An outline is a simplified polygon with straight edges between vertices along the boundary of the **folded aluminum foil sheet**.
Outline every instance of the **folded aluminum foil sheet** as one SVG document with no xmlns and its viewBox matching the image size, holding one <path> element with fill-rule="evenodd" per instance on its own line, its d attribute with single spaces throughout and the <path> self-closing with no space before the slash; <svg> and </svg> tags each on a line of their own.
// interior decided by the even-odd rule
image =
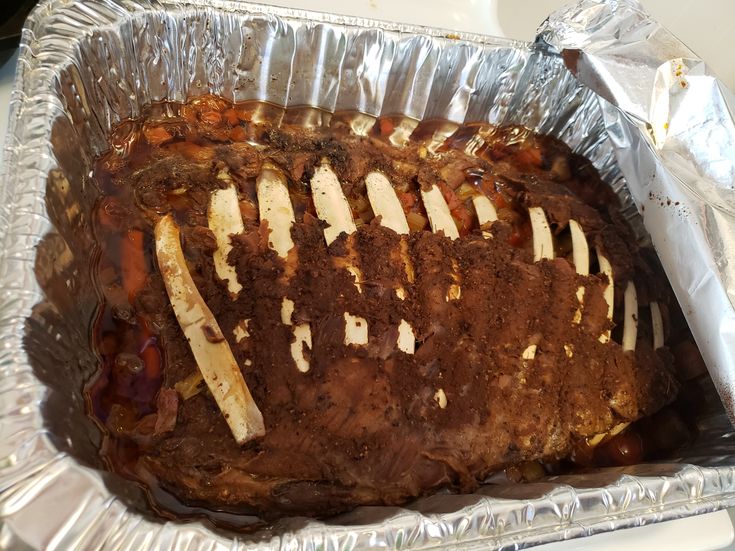
<svg viewBox="0 0 735 551">
<path fill-rule="evenodd" d="M 645 207 L 644 220 L 684 306 L 721 392 L 733 375 L 725 346 L 731 316 L 729 259 L 728 175 L 732 175 L 732 120 L 725 109 L 731 99 L 694 57 L 630 2 L 585 2 L 551 17 L 535 45 L 448 31 L 219 0 L 180 1 L 170 0 L 43 0 L 30 17 L 23 33 L 0 191 L 0 547 L 16 549 L 231 549 L 262 548 L 315 549 L 464 547 L 512 549 L 712 511 L 735 504 L 735 434 L 713 391 L 710 413 L 701 420 L 698 441 L 668 462 L 564 476 L 519 486 L 492 480 L 473 495 L 437 494 L 402 507 L 365 507 L 329 520 L 285 519 L 254 534 L 235 534 L 200 521 L 164 521 L 151 513 L 141 487 L 104 470 L 98 455 L 100 432 L 86 415 L 81 390 L 98 365 L 90 344 L 90 328 L 97 302 L 89 267 L 94 247 L 86 198 L 97 193 L 89 175 L 94 157 L 105 148 L 107 131 L 120 119 L 138 116 L 143 105 L 166 98 L 179 101 L 208 91 L 238 101 L 257 99 L 288 106 L 313 106 L 328 111 L 356 109 L 373 116 L 401 113 L 417 119 L 436 118 L 458 122 L 519 123 L 560 138 L 591 159 L 624 200 L 626 213 L 644 238 L 635 203 Z M 675 96 L 669 84 L 683 75 L 689 87 Z M 577 82 L 565 64 L 616 107 Z"/>
<path fill-rule="evenodd" d="M 599 95 L 607 132 L 611 139 L 619 165 L 627 179 L 629 191 L 642 214 L 647 229 L 708 366 L 714 382 L 731 418 L 735 419 L 735 208 L 735 97 L 709 70 L 704 62 L 666 30 L 650 19 L 636 0 L 618 0 L 607 3 L 588 0 L 551 16 L 540 29 L 540 38 L 561 55 L 579 80 Z"/>
</svg>

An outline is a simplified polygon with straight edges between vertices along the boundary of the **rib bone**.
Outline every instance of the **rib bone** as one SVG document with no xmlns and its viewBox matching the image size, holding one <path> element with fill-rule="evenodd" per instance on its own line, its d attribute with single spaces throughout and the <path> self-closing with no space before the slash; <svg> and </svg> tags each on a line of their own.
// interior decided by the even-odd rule
<svg viewBox="0 0 735 551">
<path fill-rule="evenodd" d="M 553 241 L 549 225 L 544 212 L 540 207 L 532 207 L 528 209 L 532 227 L 534 255 L 534 263 L 544 259 L 554 259 Z M 534 360 L 537 349 L 536 344 L 531 344 L 522 352 L 522 360 L 527 361 Z"/>
<path fill-rule="evenodd" d="M 657 302 L 651 302 L 650 306 L 652 322 L 653 338 L 653 347 L 655 350 L 664 347 L 664 328 L 662 316 L 660 308 Z"/>
<path fill-rule="evenodd" d="M 407 354 L 414 354 L 415 350 L 415 334 L 410 324 L 406 320 L 402 319 L 399 325 L 398 329 L 397 348 Z"/>
<path fill-rule="evenodd" d="M 638 317 L 638 306 L 636 289 L 634 283 L 629 281 L 626 287 L 624 298 L 624 320 L 622 344 L 623 351 L 634 351 L 636 346 Z M 593 447 L 599 444 L 604 438 L 614 436 L 626 428 L 630 423 L 624 422 L 615 426 L 607 433 L 596 435 L 588 440 L 588 444 Z"/>
<path fill-rule="evenodd" d="M 591 447 L 595 447 L 606 438 L 612 437 L 618 434 L 624 430 L 631 423 L 625 422 L 615 425 L 609 432 L 605 433 L 598 434 L 588 439 L 587 443 Z"/>
<path fill-rule="evenodd" d="M 260 217 L 261 223 L 266 220 L 270 229 L 269 246 L 285 261 L 294 249 L 294 245 L 291 235 L 291 229 L 295 221 L 295 216 L 284 176 L 278 169 L 270 165 L 266 164 L 259 175 L 256 183 Z M 310 369 L 309 361 L 304 352 L 304 344 L 311 350 L 312 344 L 312 338 L 310 326 L 306 322 L 293 326 L 294 340 L 291 344 L 290 351 L 298 370 L 305 373 Z M 283 296 L 281 311 L 282 324 L 289 326 L 293 325 L 292 315 L 294 310 L 294 302 Z"/>
<path fill-rule="evenodd" d="M 227 188 L 216 190 L 211 194 L 208 212 L 208 224 L 215 237 L 217 244 L 217 249 L 213 255 L 215 270 L 219 278 L 227 282 L 228 289 L 231 294 L 236 296 L 243 287 L 238 281 L 235 267 L 227 263 L 227 258 L 232 248 L 230 241 L 230 235 L 243 233 L 244 227 L 239 207 L 237 192 L 234 186 L 230 184 Z"/>
<path fill-rule="evenodd" d="M 572 242 L 573 254 L 573 260 L 576 272 L 581 275 L 585 276 L 589 275 L 589 250 L 586 237 L 579 223 L 573 219 L 569 221 Z M 585 291 L 584 286 L 578 287 L 576 295 L 578 299 L 579 306 L 574 315 L 573 322 L 577 324 L 581 323 L 583 302 Z"/>
<path fill-rule="evenodd" d="M 349 344 L 364 345 L 368 343 L 368 328 L 367 321 L 363 318 L 346 312 L 344 313 L 345 325 L 345 333 L 344 344 L 348 346 Z"/>
<path fill-rule="evenodd" d="M 328 246 L 343 232 L 349 236 L 357 230 L 352 217 L 349 205 L 336 176 L 327 163 L 323 161 L 321 165 L 316 169 L 311 181 L 312 196 L 318 217 L 328 223 L 328 227 L 324 229 L 324 235 Z M 364 318 L 352 315 L 346 312 L 345 317 L 346 324 L 344 341 L 345 345 L 353 344 L 360 345 L 368 344 L 368 329 L 367 322 Z M 361 292 L 360 282 L 362 278 L 360 270 L 349 260 L 340 262 L 342 266 L 354 275 L 356 288 Z M 348 240 L 348 249 L 352 248 Z"/>
<path fill-rule="evenodd" d="M 403 246 L 406 241 L 402 236 L 409 234 L 409 227 L 404 212 L 393 187 L 385 176 L 378 172 L 370 172 L 365 179 L 368 197 L 375 215 L 380 217 L 380 224 L 391 229 L 401 236 L 401 253 L 404 263 L 410 262 L 407 254 L 403 254 Z M 408 354 L 413 354 L 415 350 L 415 335 L 412 327 L 407 321 L 402 319 L 398 329 L 397 345 L 400 350 Z M 406 297 L 405 289 L 400 284 L 396 289 L 396 295 L 403 301 Z"/>
<path fill-rule="evenodd" d="M 569 224 L 572 239 L 573 255 L 573 260 L 576 272 L 581 275 L 585 276 L 589 275 L 589 250 L 586 237 L 579 223 L 574 220 L 570 220 Z"/>
<path fill-rule="evenodd" d="M 233 334 L 237 343 L 239 343 L 246 339 L 250 337 L 249 328 L 250 319 L 245 319 L 235 326 L 233 330 Z"/>
<path fill-rule="evenodd" d="M 337 177 L 326 162 L 323 162 L 315 171 L 311 181 L 312 195 L 317 216 L 328 223 L 328 227 L 324 229 L 324 235 L 328 246 L 343 232 L 349 235 L 355 232 L 356 228 L 347 199 L 343 193 Z"/>
<path fill-rule="evenodd" d="M 155 228 L 156 255 L 162 277 L 176 317 L 189 344 L 199 369 L 211 393 L 224 416 L 236 441 L 241 444 L 265 434 L 263 418 L 248 389 L 236 360 L 215 319 L 196 288 L 187 267 L 181 246 L 179 229 L 170 214 L 159 220 Z"/>
<path fill-rule="evenodd" d="M 614 293 L 613 272 L 612 267 L 608 259 L 597 250 L 597 253 L 600 270 L 603 274 L 607 275 L 609 281 L 603 293 L 604 298 L 608 306 L 608 312 L 607 316 L 609 321 L 613 320 L 614 299 Z M 604 343 L 609 342 L 611 331 L 607 329 L 599 338 L 600 343 Z"/>
<path fill-rule="evenodd" d="M 442 231 L 446 237 L 455 240 L 459 238 L 458 230 L 451 215 L 449 208 L 440 190 L 435 184 L 427 191 L 421 189 L 421 195 L 429 220 L 432 230 L 435 233 Z"/>
<path fill-rule="evenodd" d="M 445 409 L 447 405 L 447 398 L 445 393 L 441 387 L 434 394 L 433 398 L 437 403 L 440 409 Z"/>
<path fill-rule="evenodd" d="M 484 195 L 475 195 L 472 199 L 478 219 L 479 224 L 481 228 L 486 226 L 498 220 L 497 211 L 489 198 Z M 492 234 L 488 231 L 483 230 L 482 234 L 485 239 L 492 238 Z"/>
<path fill-rule="evenodd" d="M 211 193 L 208 211 L 208 226 L 216 237 L 217 248 L 213 255 L 216 270 L 221 279 L 226 279 L 231 295 L 237 296 L 242 288 L 241 284 L 237 281 L 236 268 L 227 262 L 227 258 L 232 248 L 230 239 L 232 235 L 241 234 L 244 229 L 237 192 L 228 170 L 224 169 L 217 174 L 217 179 L 230 184 L 227 188 Z M 234 335 L 238 345 L 250 336 L 248 329 L 249 320 L 242 320 L 234 329 Z M 247 358 L 244 362 L 251 362 Z"/>
<path fill-rule="evenodd" d="M 442 231 L 446 237 L 455 240 L 459 238 L 458 229 L 452 217 L 448 206 L 440 190 L 435 184 L 427 191 L 421 189 L 421 195 L 429 220 L 432 230 L 435 233 Z M 456 261 L 452 258 L 452 270 L 451 277 L 453 282 L 449 287 L 446 297 L 447 301 L 460 299 L 461 293 L 461 289 L 459 285 L 458 268 Z"/>
<path fill-rule="evenodd" d="M 288 190 L 283 176 L 276 168 L 266 164 L 258 176 L 256 184 L 260 221 L 267 221 L 270 230 L 269 241 L 269 247 L 273 250 L 283 259 L 287 258 L 289 252 L 293 249 L 294 245 L 291 235 L 291 229 L 295 221 L 295 217 Z"/>
<path fill-rule="evenodd" d="M 528 361 L 535 359 L 535 357 L 537 349 L 537 345 L 535 344 L 530 344 L 522 353 L 522 359 L 525 360 L 530 360 Z"/>
<path fill-rule="evenodd" d="M 237 192 L 229 172 L 224 168 L 217 175 L 217 179 L 229 184 L 227 188 L 218 190 L 211 194 L 207 215 L 208 219 L 208 226 L 215 236 L 217 247 L 213 255 L 215 270 L 220 278 L 227 282 L 229 292 L 235 298 L 243 288 L 238 281 L 235 267 L 229 264 L 227 260 L 229 254 L 232 249 L 231 240 L 232 235 L 241 234 L 244 230 Z M 234 335 L 238 345 L 250 336 L 248 329 L 249 320 L 242 320 L 234 329 Z"/>
<path fill-rule="evenodd" d="M 400 235 L 406 235 L 410 232 L 407 221 L 401 205 L 390 182 L 382 173 L 374 171 L 368 174 L 365 179 L 368 198 L 375 215 L 381 217 L 381 225 L 391 229 Z"/>
<path fill-rule="evenodd" d="M 628 281 L 624 296 L 624 321 L 622 343 L 622 347 L 624 351 L 634 351 L 636 346 L 638 318 L 638 306 L 636 288 L 632 281 Z"/>
<path fill-rule="evenodd" d="M 544 259 L 553 259 L 554 255 L 553 240 L 549 225 L 544 211 L 539 207 L 530 207 L 528 210 L 532 228 L 534 256 L 534 263 Z"/>
</svg>

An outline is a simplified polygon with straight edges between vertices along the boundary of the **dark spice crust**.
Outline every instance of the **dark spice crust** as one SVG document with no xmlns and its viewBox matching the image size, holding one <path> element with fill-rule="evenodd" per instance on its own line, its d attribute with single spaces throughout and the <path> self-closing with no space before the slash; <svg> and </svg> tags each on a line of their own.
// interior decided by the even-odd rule
<svg viewBox="0 0 735 551">
<path fill-rule="evenodd" d="M 576 441 L 654 412 L 674 398 L 677 387 L 666 351 L 653 352 L 649 340 L 640 339 L 635 353 L 624 353 L 617 343 L 600 344 L 598 336 L 610 326 L 602 293 L 607 279 L 596 275 L 581 278 L 565 258 L 533 263 L 528 245 L 514 248 L 508 242 L 516 220 L 503 217 L 490 228 L 495 238 L 485 240 L 477 230 L 455 242 L 423 230 L 406 238 L 416 281 L 409 282 L 398 257 L 399 236 L 376 223 L 363 224 L 351 238 L 363 273 L 362 294 L 354 287 L 351 274 L 335 266 L 334 257 L 345 254 L 344 234 L 329 249 L 324 242 L 322 223 L 309 214 L 308 200 L 297 211 L 298 220 L 292 231 L 296 252 L 287 265 L 267 246 L 267 230 L 244 204 L 245 234 L 233 237 L 231 259 L 244 289 L 234 303 L 213 269 L 214 237 L 206 227 L 207 193 L 222 185 L 216 173 L 227 166 L 245 203 L 255 201 L 254 180 L 265 158 L 285 171 L 294 195 L 302 194 L 316 164 L 326 157 L 339 175 L 348 198 L 364 195 L 364 175 L 370 170 L 381 169 L 402 192 L 449 179 L 478 166 L 516 207 L 543 206 L 555 230 L 561 232 L 572 216 L 583 225 L 591 245 L 597 244 L 614 264 L 619 297 L 626 280 L 652 270 L 625 238 L 625 227 L 606 212 L 612 198 L 596 203 L 603 194 L 598 175 L 556 141 L 536 137 L 550 156 L 566 154 L 574 177 L 558 183 L 547 167 L 521 169 L 499 153 L 479 159 L 453 150 L 425 159 L 418 143 L 399 150 L 375 138 L 336 135 L 320 130 L 253 128 L 266 147 L 258 150 L 244 143 L 211 144 L 199 135 L 197 157 L 175 142 L 159 148 L 133 150 L 124 166 L 110 176 L 115 194 L 135 213 L 135 224 L 151 234 L 154 214 L 173 211 L 182 229 L 184 251 L 195 282 L 235 354 L 266 423 L 266 436 L 243 447 L 237 446 L 212 398 L 205 392 L 179 403 L 175 428 L 143 445 L 135 468 L 187 501 L 274 516 L 297 513 L 323 516 L 362 504 L 397 504 L 445 485 L 471 492 L 490 472 L 520 461 L 566 457 Z M 197 368 L 170 307 L 159 273 L 153 270 L 134 305 L 136 315 L 152 320 L 166 359 L 162 388 L 168 389 L 193 374 Z M 295 320 L 311 323 L 313 339 L 309 373 L 298 372 L 290 355 L 291 329 L 280 322 L 280 304 L 284 295 L 296 302 Z M 371 335 L 368 348 L 342 345 L 345 311 L 366 318 Z M 412 323 L 419 345 L 414 356 L 395 350 L 396 328 L 402 318 Z M 461 284 L 461 299 L 446 301 L 454 261 Z M 571 323 L 578 305 L 575 293 L 579 285 L 586 288 L 582 323 Z M 232 331 L 246 318 L 251 337 L 237 344 Z M 643 296 L 661 299 L 666 291 L 640 281 Z M 523 361 L 520 355 L 530 343 L 538 346 L 534 361 Z M 433 396 L 441 388 L 448 405 L 442 410 Z M 398 284 L 406 289 L 406 301 L 395 297 Z M 578 180 L 584 172 L 588 187 Z M 170 194 L 184 185 L 185 193 Z"/>
</svg>

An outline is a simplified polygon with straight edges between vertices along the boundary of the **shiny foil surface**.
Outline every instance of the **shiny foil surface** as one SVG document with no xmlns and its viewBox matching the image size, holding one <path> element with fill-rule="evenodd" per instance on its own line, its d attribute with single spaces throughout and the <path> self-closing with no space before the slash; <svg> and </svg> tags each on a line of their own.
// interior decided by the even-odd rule
<svg viewBox="0 0 735 551">
<path fill-rule="evenodd" d="M 731 419 L 735 417 L 735 224 L 735 96 L 708 69 L 702 60 L 660 25 L 650 19 L 636 0 L 618 0 L 606 3 L 587 0 L 552 15 L 540 29 L 540 38 L 548 43 L 552 51 L 559 52 L 580 81 L 603 98 L 600 102 L 606 127 L 620 167 L 627 180 L 629 192 L 642 213 L 645 224 Z"/>
<path fill-rule="evenodd" d="M 632 3 L 586 1 L 550 17 L 534 45 L 475 35 L 222 0 L 177 1 L 169 0 L 43 0 L 28 20 L 22 37 L 0 192 L 0 548 L 213 550 L 256 548 L 318 549 L 464 547 L 513 549 L 711 511 L 735 504 L 735 439 L 726 414 L 713 393 L 711 413 L 701 421 L 698 440 L 669 462 L 549 478 L 539 483 L 516 485 L 496 476 L 473 495 L 437 494 L 402 507 L 366 507 L 328 520 L 284 519 L 253 534 L 232 533 L 198 520 L 165 521 L 151 512 L 141 487 L 105 470 L 99 457 L 100 430 L 86 415 L 82 387 L 98 369 L 89 331 L 99 301 L 90 268 L 95 252 L 88 205 L 98 192 L 90 177 L 94 157 L 105 149 L 109 128 L 124 118 L 138 116 L 146 103 L 213 93 L 235 101 L 264 100 L 289 108 L 308 106 L 320 109 L 310 123 L 324 124 L 330 112 L 359 110 L 368 123 L 381 114 L 462 122 L 517 123 L 562 139 L 593 163 L 624 200 L 625 212 L 643 241 L 649 231 L 729 410 L 732 379 L 733 301 L 731 188 L 734 174 L 732 97 L 694 56 Z"/>
</svg>

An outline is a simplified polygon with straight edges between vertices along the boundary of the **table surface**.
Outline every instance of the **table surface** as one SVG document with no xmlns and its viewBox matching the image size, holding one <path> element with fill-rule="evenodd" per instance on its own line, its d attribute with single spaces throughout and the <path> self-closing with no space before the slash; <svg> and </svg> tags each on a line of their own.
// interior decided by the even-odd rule
<svg viewBox="0 0 735 551">
<path fill-rule="evenodd" d="M 353 0 L 348 3 L 331 0 L 270 0 L 271 4 L 290 6 L 441 27 L 470 32 L 476 32 L 523 40 L 532 40 L 537 26 L 550 12 L 566 3 L 562 0 L 535 0 L 521 3 L 517 0 L 368 0 Z M 735 551 L 733 520 L 735 513 L 731 510 L 603 534 L 590 537 L 536 547 L 540 551 L 612 551 L 625 547 L 630 551 L 658 548 L 670 551 L 712 551 L 720 549 Z M 726 33 L 735 17 L 735 3 L 731 0 L 701 0 L 696 3 L 676 3 L 676 8 L 667 0 L 643 0 L 644 6 L 658 19 L 702 57 L 731 89 L 735 89 L 735 62 L 726 46 Z M 0 69 L 0 139 L 5 137 L 8 119 L 8 108 L 17 56 L 17 51 Z"/>
</svg>

